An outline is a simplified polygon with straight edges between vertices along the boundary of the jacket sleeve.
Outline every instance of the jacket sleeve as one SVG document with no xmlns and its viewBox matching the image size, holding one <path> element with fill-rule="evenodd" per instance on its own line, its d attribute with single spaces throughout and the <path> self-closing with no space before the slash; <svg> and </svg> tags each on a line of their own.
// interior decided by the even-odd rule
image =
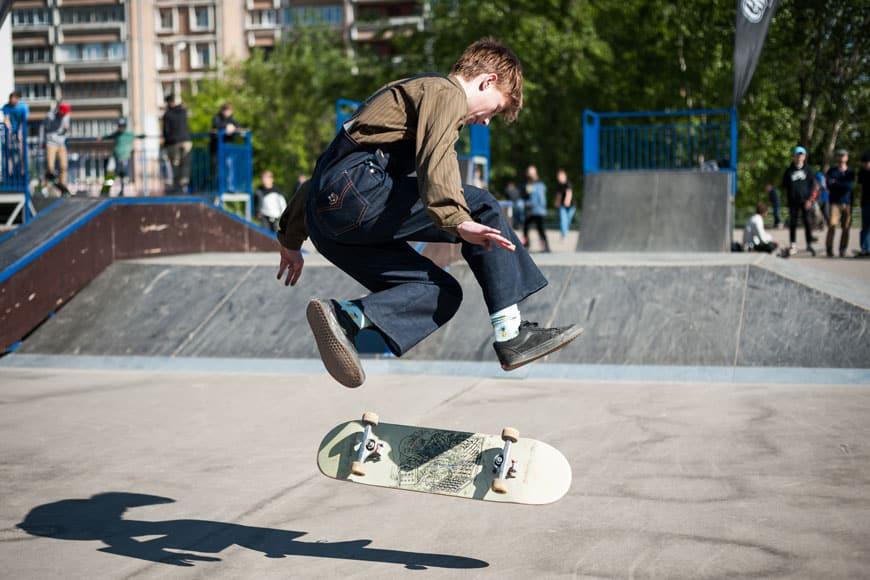
<svg viewBox="0 0 870 580">
<path fill-rule="evenodd" d="M 279 220 L 279 229 L 277 235 L 279 243 L 284 247 L 293 250 L 299 250 L 305 240 L 308 236 L 305 220 L 305 203 L 311 188 L 311 181 L 309 180 L 301 185 L 282 214 Z"/>
<path fill-rule="evenodd" d="M 438 227 L 455 234 L 455 228 L 461 223 L 472 220 L 463 192 L 455 146 L 467 107 L 463 94 L 445 87 L 429 86 L 420 101 L 416 134 L 416 160 L 419 194 L 430 216 Z"/>
</svg>

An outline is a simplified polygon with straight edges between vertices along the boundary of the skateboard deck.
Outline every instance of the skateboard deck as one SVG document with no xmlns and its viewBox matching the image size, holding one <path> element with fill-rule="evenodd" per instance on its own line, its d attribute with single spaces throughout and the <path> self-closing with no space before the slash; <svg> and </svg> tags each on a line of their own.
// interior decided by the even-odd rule
<svg viewBox="0 0 870 580">
<path fill-rule="evenodd" d="M 572 474 L 569 463 L 560 452 L 548 444 L 529 438 L 519 437 L 515 430 L 506 428 L 501 436 L 386 423 L 381 423 L 373 413 L 366 413 L 362 420 L 345 422 L 334 427 L 321 442 L 317 459 L 319 469 L 326 477 L 369 485 L 489 501 L 528 504 L 547 504 L 559 500 L 570 487 Z M 508 460 L 504 461 L 506 449 Z"/>
</svg>

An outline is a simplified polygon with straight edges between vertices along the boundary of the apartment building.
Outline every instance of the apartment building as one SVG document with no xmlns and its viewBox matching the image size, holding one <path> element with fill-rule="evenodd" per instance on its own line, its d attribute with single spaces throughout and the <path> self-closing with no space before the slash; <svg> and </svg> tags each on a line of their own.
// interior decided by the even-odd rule
<svg viewBox="0 0 870 580">
<path fill-rule="evenodd" d="M 110 133 L 118 116 L 129 116 L 134 132 L 159 136 L 159 120 L 167 94 L 195 91 L 199 80 L 220 73 L 224 62 L 245 58 L 255 49 L 270 51 L 287 31 L 313 26 L 332 28 L 343 37 L 350 48 L 366 43 L 385 56 L 389 55 L 388 40 L 396 34 L 407 34 L 423 28 L 427 2 L 418 0 L 14 0 L 11 13 L 15 86 L 31 108 L 31 118 L 36 122 L 44 119 L 53 102 L 63 99 L 73 104 L 73 137 L 97 137 Z"/>
<path fill-rule="evenodd" d="M 128 98 L 129 90 L 127 3 L 123 0 L 16 0 L 11 11 L 13 51 L 14 81 L 16 88 L 31 108 L 31 119 L 37 122 L 44 119 L 54 101 L 63 99 L 73 105 L 72 137 L 99 137 L 111 131 L 117 118 L 130 114 Z"/>
</svg>

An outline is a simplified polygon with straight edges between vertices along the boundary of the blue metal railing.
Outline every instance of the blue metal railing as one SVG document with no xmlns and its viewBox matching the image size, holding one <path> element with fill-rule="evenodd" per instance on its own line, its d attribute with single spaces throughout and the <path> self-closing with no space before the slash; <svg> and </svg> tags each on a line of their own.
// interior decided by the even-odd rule
<svg viewBox="0 0 870 580">
<path fill-rule="evenodd" d="M 733 109 L 724 109 L 601 113 L 588 110 L 583 111 L 584 141 L 583 164 L 585 174 L 606 171 L 710 169 L 736 172 L 737 158 L 737 111 Z"/>
<path fill-rule="evenodd" d="M 14 131 L 4 123 L 0 123 L 0 193 L 23 195 L 23 207 L 20 214 L 23 223 L 27 223 L 32 217 L 31 213 L 29 163 L 29 154 L 27 144 L 28 129 L 26 119 Z"/>
</svg>

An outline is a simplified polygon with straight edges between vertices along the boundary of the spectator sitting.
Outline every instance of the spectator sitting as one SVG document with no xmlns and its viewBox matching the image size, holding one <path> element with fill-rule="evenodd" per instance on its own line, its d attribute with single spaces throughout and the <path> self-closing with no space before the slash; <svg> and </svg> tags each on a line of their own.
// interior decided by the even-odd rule
<svg viewBox="0 0 870 580">
<path fill-rule="evenodd" d="M 766 203 L 760 202 L 756 206 L 756 213 L 752 216 L 748 220 L 744 230 L 744 239 L 743 243 L 745 251 L 749 251 L 773 253 L 779 246 L 765 230 L 763 221 L 769 211 Z"/>
<path fill-rule="evenodd" d="M 286 200 L 283 194 L 278 191 L 274 186 L 274 178 L 271 171 L 266 170 L 261 173 L 261 186 L 255 191 L 255 209 L 264 226 L 274 232 L 278 231 L 280 218 L 287 206 Z"/>
</svg>

